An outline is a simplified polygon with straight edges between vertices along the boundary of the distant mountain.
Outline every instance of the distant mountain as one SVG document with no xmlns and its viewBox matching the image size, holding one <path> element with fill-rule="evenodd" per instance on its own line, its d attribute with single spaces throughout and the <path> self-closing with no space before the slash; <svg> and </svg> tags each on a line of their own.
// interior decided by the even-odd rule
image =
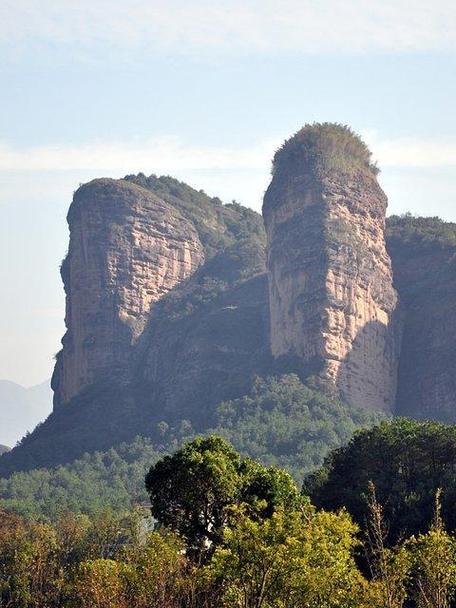
<svg viewBox="0 0 456 608">
<path fill-rule="evenodd" d="M 38 423 L 44 420 L 49 414 L 52 408 L 52 393 L 49 381 L 27 388 L 7 380 L 0 380 L 0 445 L 0 454 L 4 452 L 4 446 L 13 446 L 24 436 L 27 431 L 32 431 Z"/>
<path fill-rule="evenodd" d="M 1 455 L 9 451 L 10 451 L 10 449 L 9 447 L 4 445 L 0 445 L 0 455 Z"/>
</svg>

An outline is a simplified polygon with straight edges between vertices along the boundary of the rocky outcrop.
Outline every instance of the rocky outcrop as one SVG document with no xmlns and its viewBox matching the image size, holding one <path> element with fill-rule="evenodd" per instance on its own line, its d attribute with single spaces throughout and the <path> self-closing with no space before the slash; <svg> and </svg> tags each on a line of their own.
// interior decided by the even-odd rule
<svg viewBox="0 0 456 608">
<path fill-rule="evenodd" d="M 254 377 L 262 371 L 269 360 L 267 278 L 265 273 L 249 275 L 256 265 L 252 267 L 244 257 L 237 279 L 234 274 L 228 284 L 219 274 L 222 268 L 234 267 L 229 251 L 219 255 L 199 270 L 186 286 L 164 299 L 152 314 L 149 324 L 142 339 L 144 350 L 138 352 L 138 385 L 142 386 L 145 397 L 142 409 L 148 412 L 155 412 L 168 421 L 190 420 L 196 429 L 201 430 L 213 421 L 216 407 L 220 402 L 243 395 L 249 390 Z M 258 250 L 258 257 L 264 257 L 264 250 Z"/>
<path fill-rule="evenodd" d="M 443 222 L 437 218 L 418 218 L 410 216 L 388 218 L 387 226 L 387 246 L 392 259 L 395 285 L 400 295 L 403 309 L 404 327 L 398 378 L 398 387 L 395 413 L 400 415 L 438 420 L 452 423 L 456 421 L 456 224 Z"/>
<path fill-rule="evenodd" d="M 275 156 L 273 179 L 265 195 L 263 210 L 268 240 L 268 262 L 270 305 L 271 350 L 275 358 L 294 356 L 301 360 L 307 374 L 314 373 L 335 389 L 344 400 L 356 406 L 391 411 L 395 400 L 400 331 L 397 321 L 398 298 L 393 286 L 390 260 L 385 248 L 384 231 L 387 200 L 376 179 L 376 168 L 371 164 L 369 150 L 347 127 L 326 124 L 306 127 L 289 140 Z"/>
<path fill-rule="evenodd" d="M 98 381 L 128 381 L 131 346 L 137 341 L 143 330 L 150 313 L 151 305 L 192 274 L 204 259 L 203 249 L 195 228 L 177 209 L 143 188 L 122 180 L 100 179 L 80 187 L 76 193 L 68 214 L 70 241 L 68 253 L 61 270 L 66 294 L 66 333 L 62 341 L 63 347 L 58 356 L 52 384 L 55 393 L 54 402 L 56 407 L 66 403 L 87 387 Z"/>
<path fill-rule="evenodd" d="M 170 177 L 131 175 L 121 180 L 98 179 L 78 189 L 69 212 L 70 246 L 61 270 L 66 293 L 66 331 L 52 381 L 55 394 L 55 412 L 0 461 L 0 476 L 16 470 L 55 465 L 96 450 L 106 450 L 139 434 L 149 436 L 161 446 L 163 427 L 203 432 L 214 424 L 218 404 L 250 393 L 256 375 L 263 376 L 294 373 L 357 407 L 456 422 L 456 350 L 454 342 L 456 311 L 456 227 L 431 218 L 391 218 L 388 223 L 388 255 L 384 242 L 386 198 L 377 181 L 369 150 L 347 127 L 325 124 L 307 126 L 282 146 L 274 158 L 273 177 L 263 203 L 264 224 L 260 215 L 235 203 L 227 205 Z"/>
<path fill-rule="evenodd" d="M 47 420 L 23 440 L 21 445 L 1 458 L 0 475 L 41 466 L 48 467 L 73 460 L 84 453 L 107 449 L 140 435 L 149 436 L 160 443 L 164 424 L 203 432 L 213 422 L 217 405 L 224 400 L 241 396 L 250 389 L 255 374 L 261 373 L 269 361 L 267 278 L 265 274 L 265 231 L 260 214 L 237 204 L 226 205 L 172 178 L 137 175 L 121 181 L 97 180 L 83 187 L 77 192 L 69 213 L 70 249 L 62 270 L 67 296 L 67 331 L 54 376 L 57 406 Z M 179 274 L 169 260 L 192 260 Z M 60 395 L 71 387 L 77 393 L 66 401 Z M 73 373 L 80 373 L 79 385 L 69 375 Z M 150 297 L 139 307 L 132 304 Z"/>
</svg>

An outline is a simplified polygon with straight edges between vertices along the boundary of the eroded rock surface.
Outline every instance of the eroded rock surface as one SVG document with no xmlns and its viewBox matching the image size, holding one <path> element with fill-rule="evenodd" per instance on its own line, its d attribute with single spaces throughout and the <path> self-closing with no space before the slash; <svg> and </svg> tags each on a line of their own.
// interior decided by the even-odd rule
<svg viewBox="0 0 456 608">
<path fill-rule="evenodd" d="M 116 381 L 128 378 L 131 347 L 141 335 L 153 304 L 194 272 L 204 259 L 203 249 L 195 228 L 179 211 L 147 190 L 123 180 L 99 179 L 82 186 L 76 193 L 68 214 L 70 241 L 68 254 L 61 267 L 66 295 L 66 333 L 62 341 L 63 347 L 58 357 L 52 383 L 55 392 L 54 405 L 58 406 L 67 402 L 94 382 L 111 378 Z"/>
<path fill-rule="evenodd" d="M 263 209 L 268 239 L 268 259 L 270 306 L 271 349 L 274 357 L 295 356 L 302 360 L 309 373 L 315 373 L 338 391 L 342 398 L 353 405 L 390 411 L 394 405 L 399 349 L 400 329 L 397 322 L 398 297 L 393 285 L 390 259 L 385 249 L 384 231 L 387 200 L 376 179 L 376 171 L 370 162 L 370 153 L 361 141 L 346 128 L 335 125 L 318 125 L 303 128 L 275 156 L 273 179 L 265 196 Z"/>
</svg>

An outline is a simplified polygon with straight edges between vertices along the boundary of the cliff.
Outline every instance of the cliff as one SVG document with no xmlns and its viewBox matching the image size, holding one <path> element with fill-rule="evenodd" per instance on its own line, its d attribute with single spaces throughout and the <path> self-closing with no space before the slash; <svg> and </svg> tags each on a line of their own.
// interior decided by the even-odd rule
<svg viewBox="0 0 456 608">
<path fill-rule="evenodd" d="M 275 156 L 273 178 L 264 198 L 263 211 L 268 239 L 268 267 L 270 304 L 271 350 L 274 357 L 295 356 L 301 359 L 307 371 L 315 373 L 352 405 L 391 412 L 394 405 L 399 354 L 400 329 L 396 321 L 398 300 L 393 284 L 391 263 L 385 247 L 384 232 L 387 200 L 376 179 L 376 170 L 370 161 L 370 153 L 361 140 L 346 127 L 325 124 L 306 127 L 285 143 Z"/>
<path fill-rule="evenodd" d="M 238 204 L 227 205 L 170 177 L 145 176 L 141 174 L 120 180 L 96 180 L 77 190 L 69 213 L 70 247 L 61 271 L 67 296 L 66 331 L 53 378 L 56 405 L 51 416 L 30 435 L 0 465 L 2 472 L 68 462 L 86 452 L 105 449 L 139 435 L 148 435 L 159 441 L 161 422 L 178 423 L 185 419 L 197 430 L 204 431 L 214 418 L 216 407 L 223 400 L 241 396 L 250 389 L 254 375 L 264 369 L 269 361 L 268 336 L 268 300 L 265 270 L 265 235 L 261 215 Z"/>
<path fill-rule="evenodd" d="M 226 434 L 237 432 L 230 422 L 234 404 L 242 409 L 240 417 L 262 430 L 249 431 L 244 447 L 265 443 L 265 427 L 278 423 L 275 457 L 290 449 L 290 441 L 282 437 L 285 421 L 265 412 L 272 401 L 267 389 L 260 407 L 255 393 L 259 375 L 273 384 L 281 374 L 296 374 L 312 391 L 312 417 L 301 407 L 303 426 L 296 430 L 292 411 L 287 424 L 295 429 L 294 443 L 302 452 L 316 436 L 323 449 L 329 433 L 327 425 L 328 403 L 334 404 L 332 426 L 379 415 L 378 411 L 456 422 L 456 353 L 453 324 L 456 287 L 456 227 L 434 218 L 392 217 L 387 223 L 387 249 L 385 243 L 386 198 L 377 181 L 377 170 L 364 143 L 345 126 L 326 124 L 304 127 L 275 154 L 272 181 L 264 197 L 263 216 L 236 203 L 226 204 L 168 176 L 128 175 L 122 180 L 98 179 L 78 189 L 68 213 L 71 243 L 61 271 L 66 294 L 66 329 L 53 378 L 55 411 L 14 449 L 0 458 L 0 474 L 70 461 L 89 451 L 104 450 L 139 435 L 148 436 L 161 449 L 176 445 L 177 438 L 214 428 L 223 433 L 219 417 L 222 411 Z M 275 399 L 284 413 L 291 407 L 279 381 Z M 317 413 L 325 409 L 323 428 Z M 261 441 L 250 441 L 256 432 L 262 434 Z"/>
<path fill-rule="evenodd" d="M 90 385 L 103 380 L 128 381 L 131 347 L 141 335 L 150 313 L 151 305 L 194 272 L 204 259 L 203 248 L 193 225 L 176 209 L 148 191 L 122 180 L 99 179 L 80 187 L 75 194 L 68 216 L 70 239 L 68 254 L 62 265 L 61 272 L 66 294 L 66 333 L 62 340 L 63 347 L 57 358 L 56 368 L 52 380 L 55 408 L 65 404 Z"/>
<path fill-rule="evenodd" d="M 410 216 L 388 218 L 387 227 L 387 243 L 393 266 L 395 284 L 400 294 L 403 309 L 404 327 L 398 378 L 396 410 L 396 414 L 456 423 L 456 224 L 443 222 L 437 218 L 418 218 Z"/>
</svg>

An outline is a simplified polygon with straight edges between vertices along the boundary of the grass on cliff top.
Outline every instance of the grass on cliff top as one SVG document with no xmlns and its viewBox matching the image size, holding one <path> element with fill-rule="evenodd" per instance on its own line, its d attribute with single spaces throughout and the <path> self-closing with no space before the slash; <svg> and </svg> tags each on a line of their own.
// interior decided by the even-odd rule
<svg viewBox="0 0 456 608">
<path fill-rule="evenodd" d="M 346 173 L 350 173 L 357 169 L 367 169 L 376 176 L 379 171 L 377 165 L 372 162 L 372 155 L 368 147 L 363 141 L 349 126 L 336 123 L 325 122 L 306 125 L 282 145 L 276 153 L 273 160 L 273 173 L 280 169 L 286 169 L 297 164 L 311 167 L 324 172 L 334 170 Z"/>
<path fill-rule="evenodd" d="M 137 175 L 128 175 L 123 179 L 151 191 L 181 211 L 195 226 L 205 250 L 206 259 L 243 239 L 253 240 L 265 248 L 265 233 L 261 215 L 254 211 L 235 202 L 225 204 L 217 197 L 211 197 L 202 190 L 196 190 L 187 184 L 169 176 L 144 175 L 142 172 Z"/>
</svg>

